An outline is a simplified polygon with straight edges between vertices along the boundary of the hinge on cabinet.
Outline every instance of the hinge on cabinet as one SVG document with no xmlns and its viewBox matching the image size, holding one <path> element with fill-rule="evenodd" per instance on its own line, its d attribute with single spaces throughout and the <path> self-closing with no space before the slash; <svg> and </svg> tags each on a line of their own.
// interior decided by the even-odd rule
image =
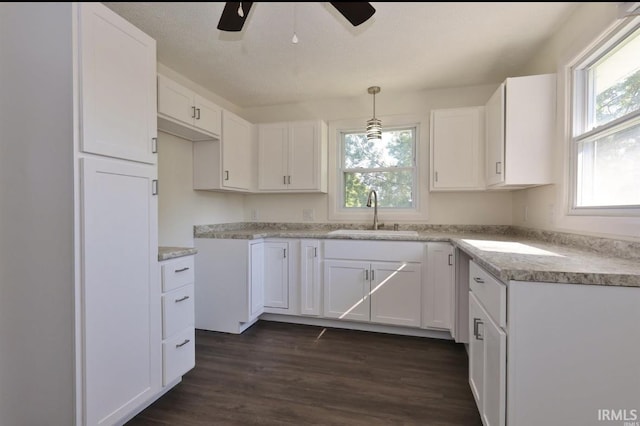
<svg viewBox="0 0 640 426">
<path fill-rule="evenodd" d="M 152 181 L 152 195 L 158 195 L 158 190 L 159 192 L 158 185 L 158 181 L 159 180 L 155 179 L 153 180 Z"/>
</svg>

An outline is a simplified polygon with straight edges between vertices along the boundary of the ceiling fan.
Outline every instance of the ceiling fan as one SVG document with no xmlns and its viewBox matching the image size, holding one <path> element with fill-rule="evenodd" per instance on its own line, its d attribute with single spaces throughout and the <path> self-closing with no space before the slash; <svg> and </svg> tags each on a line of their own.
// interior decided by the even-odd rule
<svg viewBox="0 0 640 426">
<path fill-rule="evenodd" d="M 252 5 L 255 2 L 226 2 L 217 27 L 219 30 L 235 32 L 241 31 Z M 331 5 L 335 7 L 353 26 L 357 26 L 365 22 L 376 12 L 369 2 L 331 2 Z"/>
</svg>

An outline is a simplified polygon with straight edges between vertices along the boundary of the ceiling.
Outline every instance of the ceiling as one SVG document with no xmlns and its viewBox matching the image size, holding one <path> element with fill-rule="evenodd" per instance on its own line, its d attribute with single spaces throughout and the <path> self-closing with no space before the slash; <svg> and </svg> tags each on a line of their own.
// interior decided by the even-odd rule
<svg viewBox="0 0 640 426">
<path fill-rule="evenodd" d="M 355 28 L 327 2 L 254 3 L 242 31 L 237 33 L 222 32 L 216 28 L 224 6 L 224 2 L 107 2 L 106 5 L 157 40 L 157 61 L 242 108 L 324 99 L 366 95 L 368 86 L 379 85 L 385 93 L 497 83 L 517 74 L 542 44 L 581 3 L 571 2 L 490 2 L 486 3 L 372 2 L 376 12 L 373 18 Z M 300 41 L 292 44 L 294 29 Z"/>
</svg>

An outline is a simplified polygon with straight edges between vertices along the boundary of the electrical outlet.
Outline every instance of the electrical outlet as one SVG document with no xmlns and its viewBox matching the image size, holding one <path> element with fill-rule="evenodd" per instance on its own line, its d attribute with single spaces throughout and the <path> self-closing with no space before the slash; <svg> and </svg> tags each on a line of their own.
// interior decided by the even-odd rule
<svg viewBox="0 0 640 426">
<path fill-rule="evenodd" d="M 314 221 L 314 210 L 312 209 L 303 209 L 303 221 Z"/>
<path fill-rule="evenodd" d="M 257 221 L 258 219 L 258 210 L 256 209 L 252 209 L 251 212 L 251 220 L 253 221 Z"/>
</svg>

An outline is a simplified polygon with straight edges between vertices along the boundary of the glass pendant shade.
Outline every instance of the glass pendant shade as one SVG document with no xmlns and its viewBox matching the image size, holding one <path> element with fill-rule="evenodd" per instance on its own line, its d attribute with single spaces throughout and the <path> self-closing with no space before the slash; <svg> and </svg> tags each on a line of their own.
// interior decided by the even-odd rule
<svg viewBox="0 0 640 426">
<path fill-rule="evenodd" d="M 373 95 L 373 117 L 367 121 L 366 131 L 367 139 L 370 141 L 378 141 L 382 139 L 382 132 L 381 121 L 375 117 L 375 94 L 380 93 L 380 87 L 376 86 L 368 87 L 368 93 Z"/>
</svg>

